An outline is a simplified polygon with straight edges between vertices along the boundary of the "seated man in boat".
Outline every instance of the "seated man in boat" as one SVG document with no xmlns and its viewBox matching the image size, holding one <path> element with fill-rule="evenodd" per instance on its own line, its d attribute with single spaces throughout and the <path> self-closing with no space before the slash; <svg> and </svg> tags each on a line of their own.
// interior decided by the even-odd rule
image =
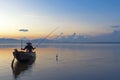
<svg viewBox="0 0 120 80">
<path fill-rule="evenodd" d="M 32 43 L 30 42 L 25 43 L 28 45 L 24 46 L 26 47 L 21 50 L 26 50 L 26 52 L 34 52 L 32 51 L 36 48 L 33 48 Z"/>
</svg>

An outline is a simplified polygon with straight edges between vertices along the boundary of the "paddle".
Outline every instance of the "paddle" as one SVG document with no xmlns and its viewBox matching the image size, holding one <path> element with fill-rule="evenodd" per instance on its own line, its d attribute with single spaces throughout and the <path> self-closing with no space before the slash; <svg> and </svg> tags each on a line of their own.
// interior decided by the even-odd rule
<svg viewBox="0 0 120 80">
<path fill-rule="evenodd" d="M 15 59 L 15 57 L 14 57 L 11 64 L 11 68 L 14 69 L 13 66 Z"/>
</svg>

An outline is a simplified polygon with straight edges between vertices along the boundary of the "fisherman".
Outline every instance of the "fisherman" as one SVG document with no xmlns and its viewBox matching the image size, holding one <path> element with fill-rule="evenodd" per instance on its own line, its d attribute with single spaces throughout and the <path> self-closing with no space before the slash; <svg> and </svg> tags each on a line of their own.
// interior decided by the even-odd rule
<svg viewBox="0 0 120 80">
<path fill-rule="evenodd" d="M 26 48 L 21 48 L 22 50 L 26 50 L 26 52 L 34 52 L 32 51 L 36 48 L 33 48 L 32 43 L 30 42 L 25 43 L 28 44 L 24 47 Z"/>
</svg>

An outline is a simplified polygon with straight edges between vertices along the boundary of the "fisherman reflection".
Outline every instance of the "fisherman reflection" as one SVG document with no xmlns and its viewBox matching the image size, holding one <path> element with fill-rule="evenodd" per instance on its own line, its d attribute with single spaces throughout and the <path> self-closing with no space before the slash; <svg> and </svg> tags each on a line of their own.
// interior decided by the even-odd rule
<svg viewBox="0 0 120 80">
<path fill-rule="evenodd" d="M 26 48 L 21 48 L 22 50 L 26 50 L 26 52 L 34 52 L 32 51 L 36 48 L 34 46 L 34 49 L 31 42 L 27 42 L 26 44 L 28 44 L 24 47 Z"/>
<path fill-rule="evenodd" d="M 16 62 L 15 64 L 11 64 L 11 66 L 15 80 L 18 80 L 16 79 L 21 76 L 18 76 L 22 73 L 23 75 L 28 69 L 29 71 L 31 67 L 32 69 L 32 64 L 35 62 L 33 61 L 34 62 L 24 63 Z"/>
</svg>

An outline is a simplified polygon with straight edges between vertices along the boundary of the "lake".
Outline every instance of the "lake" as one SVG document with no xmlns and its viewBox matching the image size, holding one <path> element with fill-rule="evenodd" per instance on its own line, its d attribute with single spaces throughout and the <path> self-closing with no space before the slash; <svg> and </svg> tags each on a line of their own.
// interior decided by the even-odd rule
<svg viewBox="0 0 120 80">
<path fill-rule="evenodd" d="M 16 48 L 20 49 L 20 45 L 18 44 L 0 44 L 0 80 L 120 80 L 120 44 L 78 44 L 68 43 L 54 44 L 50 43 L 48 44 L 42 44 L 35 50 L 37 54 L 36 61 L 31 64 L 23 64 L 19 63 L 15 60 L 13 66 L 15 70 L 13 72 L 13 69 L 11 67 L 11 63 L 13 59 L 13 57 L 12 53 L 14 50 L 14 48 Z"/>
</svg>

